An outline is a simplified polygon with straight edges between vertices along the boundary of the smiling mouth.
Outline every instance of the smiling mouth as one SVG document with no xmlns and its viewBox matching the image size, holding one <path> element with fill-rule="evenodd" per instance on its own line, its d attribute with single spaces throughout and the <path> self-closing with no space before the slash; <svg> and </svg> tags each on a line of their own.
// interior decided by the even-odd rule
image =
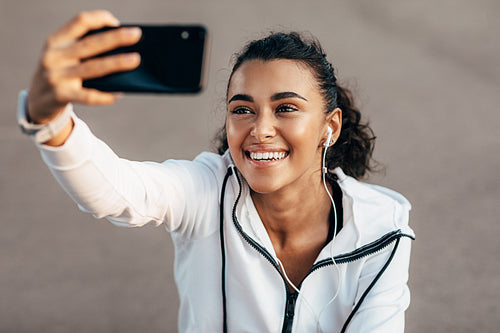
<svg viewBox="0 0 500 333">
<path fill-rule="evenodd" d="M 257 161 L 271 161 L 280 160 L 288 156 L 288 152 L 248 152 L 247 150 L 246 155 L 251 159 Z"/>
</svg>

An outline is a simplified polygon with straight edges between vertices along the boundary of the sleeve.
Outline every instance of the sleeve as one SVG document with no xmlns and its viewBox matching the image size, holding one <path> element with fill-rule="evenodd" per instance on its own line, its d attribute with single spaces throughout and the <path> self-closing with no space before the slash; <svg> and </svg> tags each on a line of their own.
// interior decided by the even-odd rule
<svg viewBox="0 0 500 333">
<path fill-rule="evenodd" d="M 402 237 L 394 244 L 399 244 L 392 259 L 385 270 L 372 288 L 368 293 L 357 310 L 347 328 L 346 332 L 371 332 L 369 333 L 384 332 L 404 332 L 404 312 L 408 308 L 410 301 L 410 293 L 407 285 L 411 243 L 411 239 L 407 237 Z M 367 289 L 381 271 L 390 258 L 395 247 L 389 246 L 384 250 L 370 257 L 365 263 L 360 276 L 358 290 L 356 297 L 356 304 L 358 303 Z"/>
<path fill-rule="evenodd" d="M 167 161 L 163 163 L 129 161 L 118 157 L 105 143 L 95 137 L 83 121 L 75 117 L 75 126 L 71 135 L 62 147 L 53 147 L 38 145 L 43 159 L 57 180 L 63 188 L 78 205 L 81 210 L 92 214 L 97 218 L 105 218 L 118 226 L 140 226 L 151 223 L 157 225 L 164 223 L 168 231 L 183 233 L 187 235 L 210 232 L 211 226 L 204 222 L 217 220 L 212 215 L 217 214 L 218 190 L 217 181 L 214 171 L 205 164 L 194 161 Z"/>
</svg>

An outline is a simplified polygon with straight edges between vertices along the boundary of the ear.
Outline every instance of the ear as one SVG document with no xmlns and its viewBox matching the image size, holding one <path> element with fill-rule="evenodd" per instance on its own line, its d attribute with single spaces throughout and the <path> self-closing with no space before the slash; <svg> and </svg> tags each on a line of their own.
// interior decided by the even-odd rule
<svg viewBox="0 0 500 333">
<path fill-rule="evenodd" d="M 336 142 L 340 135 L 342 124 L 342 110 L 339 108 L 337 108 L 328 114 L 326 118 L 327 122 L 327 126 L 331 128 L 332 129 L 332 133 L 330 142 Z M 327 129 L 325 132 L 325 139 L 327 136 Z M 328 145 L 332 145 L 334 143 L 332 143 Z"/>
</svg>

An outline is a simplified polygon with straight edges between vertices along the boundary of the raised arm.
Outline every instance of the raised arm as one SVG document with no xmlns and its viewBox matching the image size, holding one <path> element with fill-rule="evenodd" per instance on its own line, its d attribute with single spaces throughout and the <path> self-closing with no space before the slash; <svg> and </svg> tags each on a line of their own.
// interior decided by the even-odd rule
<svg viewBox="0 0 500 333">
<path fill-rule="evenodd" d="M 80 103 L 88 105 L 105 105 L 114 103 L 120 95 L 82 87 L 83 80 L 102 76 L 115 72 L 131 70 L 137 67 L 140 63 L 140 56 L 136 53 L 116 55 L 93 59 L 89 58 L 104 52 L 123 46 L 132 45 L 138 42 L 141 36 L 140 28 L 122 28 L 81 38 L 89 31 L 109 26 L 119 26 L 119 21 L 108 11 L 99 10 L 80 13 L 65 25 L 47 38 L 38 66 L 32 80 L 29 91 L 27 112 L 28 120 L 37 124 L 44 124 L 53 120 L 61 114 L 69 103 Z M 52 146 L 60 146 L 65 142 L 71 133 L 74 124 L 71 119 L 59 133 L 43 143 Z"/>
<path fill-rule="evenodd" d="M 78 205 L 81 210 L 92 214 L 98 218 L 106 218 L 114 224 L 122 226 L 140 226 L 150 223 L 158 224 L 165 223 L 166 229 L 187 236 L 211 233 L 214 227 L 202 221 L 216 221 L 218 194 L 218 173 L 213 169 L 226 171 L 220 156 L 205 157 L 194 161 L 167 161 L 160 163 L 130 161 L 119 157 L 103 142 L 93 135 L 89 128 L 82 120 L 68 112 L 72 103 L 91 105 L 104 105 L 114 103 L 119 95 L 82 87 L 83 80 L 103 76 L 111 73 L 135 69 L 140 64 L 140 56 L 134 53 L 94 58 L 91 57 L 116 48 L 133 44 L 139 41 L 142 31 L 138 28 L 120 28 L 86 36 L 87 32 L 107 26 L 119 26 L 118 20 L 107 11 L 81 12 L 63 27 L 48 37 L 29 90 L 27 108 L 23 98 L 18 113 L 24 117 L 19 119 L 27 132 L 34 123 L 41 124 L 48 123 L 54 125 L 48 133 L 52 136 L 45 141 L 45 134 L 35 137 L 43 159 L 62 187 Z M 57 131 L 53 129 L 65 125 L 64 129 Z M 192 200 L 197 195 L 201 200 Z"/>
</svg>

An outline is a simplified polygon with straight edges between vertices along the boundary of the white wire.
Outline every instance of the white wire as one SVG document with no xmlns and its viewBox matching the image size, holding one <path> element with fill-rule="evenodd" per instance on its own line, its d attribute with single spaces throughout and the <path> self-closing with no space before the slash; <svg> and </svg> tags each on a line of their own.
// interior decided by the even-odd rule
<svg viewBox="0 0 500 333">
<path fill-rule="evenodd" d="M 321 310 L 317 318 L 317 331 L 321 333 L 322 331 L 320 325 L 320 320 L 321 316 L 326 309 L 337 297 L 339 293 L 341 286 L 342 282 L 340 270 L 334 258 L 333 251 L 333 246 L 337 233 L 337 227 L 338 223 L 336 206 L 333 198 L 326 184 L 326 175 L 327 171 L 326 162 L 326 154 L 328 147 L 327 145 L 323 150 L 322 167 L 322 178 L 324 187 L 331 201 L 333 207 L 334 213 L 334 228 L 333 235 L 330 247 L 330 257 L 332 260 L 334 266 L 337 271 L 338 279 L 337 289 L 334 295 L 330 300 Z"/>
<path fill-rule="evenodd" d="M 283 265 L 279 258 L 277 258 L 277 261 L 282 270 L 282 272 L 286 280 L 293 289 L 297 292 L 298 296 L 298 297 L 302 297 L 305 303 L 313 315 L 316 321 L 318 322 L 319 320 L 318 316 L 316 314 L 313 309 L 311 305 L 308 301 L 305 296 L 302 295 L 299 290 L 290 280 L 287 275 Z"/>
<path fill-rule="evenodd" d="M 276 258 L 278 263 L 287 282 L 304 301 L 304 302 L 314 317 L 316 322 L 316 328 L 318 333 L 323 333 L 321 328 L 320 321 L 321 316 L 326 309 L 337 297 L 339 293 L 341 286 L 342 282 L 340 270 L 334 258 L 333 251 L 333 244 L 337 234 L 337 212 L 335 203 L 333 198 L 326 184 L 326 176 L 327 170 L 325 162 L 326 160 L 326 152 L 329 147 L 325 147 L 323 154 L 322 163 L 322 178 L 324 187 L 331 201 L 333 207 L 334 213 L 334 228 L 333 235 L 330 248 L 330 257 L 337 272 L 338 278 L 338 282 L 337 289 L 334 295 L 329 301 L 321 310 L 317 316 L 316 313 L 306 297 L 302 295 L 297 287 L 291 282 L 286 273 L 284 266 L 278 257 Z"/>
</svg>

